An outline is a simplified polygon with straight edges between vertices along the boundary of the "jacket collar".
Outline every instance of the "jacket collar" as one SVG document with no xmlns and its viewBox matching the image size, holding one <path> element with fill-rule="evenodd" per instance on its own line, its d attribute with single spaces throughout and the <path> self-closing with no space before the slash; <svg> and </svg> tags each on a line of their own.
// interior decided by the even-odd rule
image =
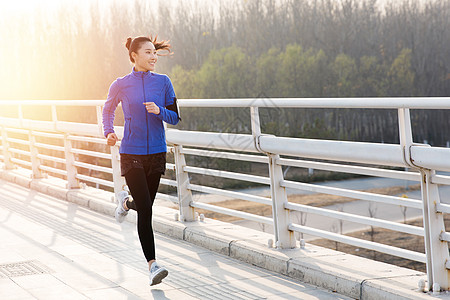
<svg viewBox="0 0 450 300">
<path fill-rule="evenodd" d="M 151 76 L 152 74 L 152 72 L 150 71 L 142 72 L 144 71 L 136 71 L 134 66 L 132 69 L 132 75 L 139 78 Z"/>
</svg>

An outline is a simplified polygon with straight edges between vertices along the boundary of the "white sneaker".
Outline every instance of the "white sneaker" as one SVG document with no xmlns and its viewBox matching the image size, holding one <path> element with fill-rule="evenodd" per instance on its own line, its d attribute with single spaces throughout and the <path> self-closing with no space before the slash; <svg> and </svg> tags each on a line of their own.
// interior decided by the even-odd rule
<svg viewBox="0 0 450 300">
<path fill-rule="evenodd" d="M 124 220 L 124 219 L 128 213 L 128 210 L 125 210 L 124 207 L 124 203 L 128 200 L 129 196 L 128 192 L 124 191 L 120 191 L 118 194 L 118 202 L 117 206 L 115 210 L 115 218 L 118 223 L 122 223 Z"/>
<path fill-rule="evenodd" d="M 150 282 L 150 286 L 156 285 L 160 283 L 168 274 L 168 270 L 164 267 L 160 266 L 155 262 L 153 262 L 150 269 L 150 275 L 149 273 Z"/>
</svg>

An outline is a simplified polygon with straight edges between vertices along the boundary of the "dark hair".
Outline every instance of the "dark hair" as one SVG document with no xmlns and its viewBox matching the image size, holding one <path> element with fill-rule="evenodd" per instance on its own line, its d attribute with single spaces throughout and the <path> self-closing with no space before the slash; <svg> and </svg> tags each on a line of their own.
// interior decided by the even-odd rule
<svg viewBox="0 0 450 300">
<path fill-rule="evenodd" d="M 170 52 L 167 54 L 163 54 L 166 55 L 172 54 L 170 50 L 171 45 L 170 45 L 168 40 L 165 40 L 157 41 L 157 35 L 154 39 L 151 35 L 150 37 L 141 36 L 133 39 L 134 38 L 129 37 L 127 40 L 125 45 L 129 52 L 129 57 L 131 62 L 133 63 L 135 62 L 131 54 L 133 52 L 137 53 L 137 52 L 141 47 L 142 44 L 146 42 L 150 42 L 154 45 L 156 50 L 164 50 Z M 158 55 L 164 55 L 159 53 L 158 53 Z"/>
</svg>

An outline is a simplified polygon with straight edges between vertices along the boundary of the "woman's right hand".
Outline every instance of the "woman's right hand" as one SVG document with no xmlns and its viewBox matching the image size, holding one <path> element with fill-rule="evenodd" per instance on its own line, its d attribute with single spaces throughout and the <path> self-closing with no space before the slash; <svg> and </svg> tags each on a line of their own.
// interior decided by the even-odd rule
<svg viewBox="0 0 450 300">
<path fill-rule="evenodd" d="M 116 134 L 114 133 L 109 133 L 107 136 L 107 145 L 112 146 L 114 146 L 118 140 L 118 138 Z"/>
</svg>

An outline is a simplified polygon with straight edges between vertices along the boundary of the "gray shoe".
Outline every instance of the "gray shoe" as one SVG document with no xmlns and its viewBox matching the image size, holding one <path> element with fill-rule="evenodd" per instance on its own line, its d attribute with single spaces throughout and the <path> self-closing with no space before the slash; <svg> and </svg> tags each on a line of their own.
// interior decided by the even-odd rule
<svg viewBox="0 0 450 300">
<path fill-rule="evenodd" d="M 156 285 L 160 283 L 168 274 L 168 270 L 164 267 L 160 266 L 155 262 L 153 262 L 150 269 L 150 276 L 149 274 L 150 282 L 150 286 Z"/>
<path fill-rule="evenodd" d="M 117 206 L 115 210 L 115 218 L 118 223 L 122 223 L 124 220 L 124 219 L 128 213 L 128 210 L 125 210 L 124 207 L 124 203 L 128 200 L 129 196 L 128 192 L 124 191 L 120 191 L 118 194 L 118 202 Z"/>
</svg>

